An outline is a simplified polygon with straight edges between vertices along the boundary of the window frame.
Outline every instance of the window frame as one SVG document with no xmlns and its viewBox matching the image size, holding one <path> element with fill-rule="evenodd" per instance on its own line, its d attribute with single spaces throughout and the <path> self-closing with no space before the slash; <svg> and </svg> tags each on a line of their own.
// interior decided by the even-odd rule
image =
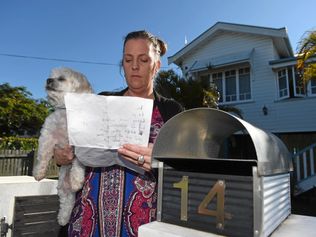
<svg viewBox="0 0 316 237">
<path fill-rule="evenodd" d="M 276 71 L 277 91 L 277 98 L 278 100 L 282 100 L 290 98 L 302 98 L 307 96 L 304 86 L 300 85 L 298 85 L 299 75 L 297 72 L 297 68 L 296 67 L 292 65 L 293 66 L 288 66 L 280 68 Z M 287 94 L 281 96 L 280 79 L 285 79 L 286 83 L 286 88 L 282 89 L 282 90 L 286 91 Z M 279 76 L 279 72 L 282 72 L 280 71 L 285 71 L 285 73 L 284 78 Z M 292 85 L 289 84 L 292 83 Z M 301 92 L 296 92 L 299 91 Z"/>
<path fill-rule="evenodd" d="M 306 95 L 306 93 L 303 84 L 302 86 L 298 85 L 297 84 L 298 80 L 300 79 L 299 76 L 298 72 L 296 67 L 292 66 L 292 76 L 293 80 L 294 96 L 297 97 L 305 97 Z M 301 92 L 302 93 L 297 93 L 298 88 Z"/>
<path fill-rule="evenodd" d="M 308 82 L 307 87 L 307 95 L 310 97 L 316 97 L 316 84 L 316 78 L 313 78 Z M 313 89 L 315 89 L 315 93 L 312 92 Z M 313 84 L 315 84 L 315 85 L 313 85 L 312 84 L 313 81 Z"/>
<path fill-rule="evenodd" d="M 222 87 L 222 91 L 219 91 L 220 95 L 221 99 L 220 97 L 219 104 L 221 105 L 230 104 L 241 103 L 245 103 L 251 101 L 252 101 L 252 83 L 251 76 L 252 78 L 251 71 L 251 66 L 249 65 L 242 65 L 244 66 L 240 66 L 228 68 L 220 70 L 217 70 L 213 72 L 210 72 L 210 79 L 212 84 L 213 82 L 216 86 L 215 80 L 219 80 L 221 80 Z M 249 92 L 247 93 L 242 93 L 245 94 L 249 94 L 249 99 L 239 99 L 241 98 L 240 85 L 240 75 L 239 70 L 241 69 L 248 69 L 248 73 L 247 73 L 249 76 L 248 81 L 249 79 Z M 226 93 L 227 87 L 227 83 L 226 72 L 230 72 L 228 71 L 235 71 L 235 79 L 234 77 L 235 83 L 235 94 L 236 99 L 234 100 L 227 101 L 227 97 Z M 213 76 L 214 74 L 219 75 L 217 74 L 221 73 L 222 77 L 218 79 L 218 77 L 214 78 Z"/>
<path fill-rule="evenodd" d="M 288 72 L 287 68 L 282 68 L 278 70 L 277 71 L 276 75 L 277 79 L 277 97 L 279 100 L 286 99 L 290 97 L 289 88 Z M 280 86 L 280 79 L 285 79 L 286 87 L 281 89 Z M 280 77 L 279 72 L 282 72 L 280 71 L 285 71 L 284 75 L 281 76 L 283 77 Z M 285 92 L 287 93 L 284 93 Z"/>
<path fill-rule="evenodd" d="M 243 70 L 248 69 L 248 72 L 245 72 L 241 75 L 245 75 L 248 74 L 249 76 L 249 92 L 247 93 L 241 93 L 240 84 L 241 80 L 238 81 L 239 92 L 238 97 L 239 97 L 239 101 L 246 101 L 244 100 L 248 101 L 252 99 L 251 96 L 251 74 L 250 67 L 240 67 L 238 70 L 238 76 L 240 80 L 240 70 Z M 247 99 L 245 99 L 240 99 L 242 95 Z M 247 97 L 249 94 L 249 98 L 248 100 Z"/>
</svg>

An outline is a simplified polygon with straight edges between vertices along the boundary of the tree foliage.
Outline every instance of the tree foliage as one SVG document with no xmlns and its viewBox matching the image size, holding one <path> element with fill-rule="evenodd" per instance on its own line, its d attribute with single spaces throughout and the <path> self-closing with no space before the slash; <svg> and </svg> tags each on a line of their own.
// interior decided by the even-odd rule
<svg viewBox="0 0 316 237">
<path fill-rule="evenodd" d="M 0 137 L 19 136 L 23 135 L 32 136 L 38 135 L 38 134 L 43 123 L 48 114 L 48 106 L 46 100 L 35 100 L 31 98 L 32 94 L 24 87 L 13 87 L 8 84 L 9 83 L 0 84 Z"/>
<path fill-rule="evenodd" d="M 306 32 L 306 36 L 300 41 L 298 48 L 298 55 L 299 53 L 297 67 L 300 71 L 303 77 L 304 82 L 306 83 L 310 80 L 314 78 L 315 80 L 316 76 L 316 61 L 311 59 L 315 58 L 314 59 L 316 58 L 316 31 L 308 31 L 310 32 Z"/>
<path fill-rule="evenodd" d="M 0 150 L 33 150 L 37 149 L 38 145 L 38 140 L 37 138 L 33 138 L 15 137 L 0 137 Z"/>
<path fill-rule="evenodd" d="M 166 71 L 160 71 L 156 77 L 154 86 L 156 91 L 165 97 L 172 98 L 179 102 L 185 109 L 189 109 L 201 107 L 216 108 L 223 110 L 227 112 L 231 112 L 237 115 L 242 118 L 242 111 L 237 108 L 233 106 L 226 106 L 218 105 L 219 97 L 220 95 L 216 88 L 216 86 L 210 83 L 210 79 L 202 77 L 197 79 L 189 78 L 188 79 L 182 78 L 178 75 L 172 70 Z"/>
<path fill-rule="evenodd" d="M 185 108 L 188 109 L 200 107 L 204 107 L 217 108 L 218 101 L 219 95 L 215 89 L 211 87 L 210 81 L 205 79 L 191 79 L 193 78 L 186 79 L 182 78 L 178 75 L 172 70 L 166 71 L 160 71 L 157 76 L 155 80 L 155 90 L 159 93 L 166 97 L 175 99 L 177 101 Z"/>
</svg>

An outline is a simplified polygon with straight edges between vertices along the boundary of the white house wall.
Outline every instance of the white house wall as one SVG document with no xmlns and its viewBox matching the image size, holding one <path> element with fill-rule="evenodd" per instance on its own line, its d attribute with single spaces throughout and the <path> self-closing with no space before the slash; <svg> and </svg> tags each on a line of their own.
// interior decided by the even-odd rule
<svg viewBox="0 0 316 237">
<path fill-rule="evenodd" d="M 316 124 L 315 126 L 316 116 L 315 109 L 314 109 L 316 102 L 316 98 L 311 98 L 309 99 L 295 99 L 295 102 L 287 100 L 285 101 L 271 101 L 268 103 L 255 103 L 241 104 L 236 107 L 240 108 L 243 112 L 243 115 L 245 120 L 254 125 L 265 130 L 276 133 L 299 132 L 311 132 L 316 130 Z M 266 106 L 268 109 L 268 115 L 264 116 L 262 110 L 263 106 Z"/>
<path fill-rule="evenodd" d="M 240 108 L 243 112 L 244 119 L 249 122 L 265 130 L 276 133 L 295 132 L 307 132 L 316 131 L 316 109 L 314 109 L 316 102 L 316 98 L 314 97 L 306 99 L 306 98 L 279 100 L 277 96 L 278 92 L 276 75 L 271 68 L 269 61 L 276 59 L 276 51 L 274 47 L 271 48 L 272 40 L 267 39 L 265 40 L 261 40 L 261 45 L 255 48 L 252 66 L 252 93 L 253 103 L 240 104 L 236 104 L 236 107 Z M 265 106 L 268 110 L 268 115 L 263 115 L 262 108 Z"/>
<path fill-rule="evenodd" d="M 191 67 L 193 63 L 197 60 L 203 60 L 211 57 L 213 58 L 240 52 L 249 50 L 252 48 L 262 47 L 262 45 L 267 43 L 262 43 L 262 39 L 264 42 L 268 38 L 258 37 L 251 35 L 244 35 L 239 33 L 225 32 L 225 34 L 219 34 L 211 38 L 208 43 L 202 46 L 198 49 L 194 50 L 195 51 L 183 59 L 183 66 Z M 269 40 L 271 49 L 272 51 L 272 41 Z"/>
<path fill-rule="evenodd" d="M 278 101 L 277 96 L 278 91 L 277 86 L 276 75 L 271 68 L 270 61 L 275 60 L 279 58 L 271 37 L 256 35 L 228 32 L 226 32 L 215 35 L 205 44 L 197 49 L 191 51 L 192 53 L 183 58 L 183 76 L 196 60 L 204 60 L 211 57 L 212 58 L 253 49 L 254 49 L 251 61 L 252 95 L 252 101 L 241 104 L 232 104 L 241 109 L 243 113 L 243 119 L 265 130 L 273 132 L 293 132 L 316 131 L 316 111 L 315 106 L 316 98 L 304 99 L 290 99 L 286 101 Z M 268 115 L 263 115 L 262 109 L 265 105 L 268 109 Z"/>
</svg>

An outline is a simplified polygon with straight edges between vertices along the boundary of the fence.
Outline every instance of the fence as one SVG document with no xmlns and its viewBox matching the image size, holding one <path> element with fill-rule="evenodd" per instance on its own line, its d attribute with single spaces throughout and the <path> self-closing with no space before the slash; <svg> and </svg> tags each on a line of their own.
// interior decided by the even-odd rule
<svg viewBox="0 0 316 237">
<path fill-rule="evenodd" d="M 36 159 L 35 160 L 36 155 L 36 151 L 14 150 L 0 150 L 0 176 L 14 176 L 27 175 L 32 176 L 33 167 Z M 51 161 L 47 172 L 47 177 L 50 178 L 54 178 L 58 176 L 59 169 L 56 165 L 54 161 Z"/>
</svg>

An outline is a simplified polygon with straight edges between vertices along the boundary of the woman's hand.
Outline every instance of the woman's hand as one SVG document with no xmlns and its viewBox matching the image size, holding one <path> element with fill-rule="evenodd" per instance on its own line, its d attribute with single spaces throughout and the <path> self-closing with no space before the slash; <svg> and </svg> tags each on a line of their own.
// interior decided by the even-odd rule
<svg viewBox="0 0 316 237">
<path fill-rule="evenodd" d="M 148 147 L 138 146 L 140 145 L 129 144 L 125 144 L 121 147 L 118 150 L 118 152 L 122 157 L 143 168 L 144 170 L 149 171 L 152 169 L 151 165 L 153 144 L 149 143 Z"/>
<path fill-rule="evenodd" d="M 54 158 L 57 165 L 67 165 L 71 163 L 72 163 L 73 157 L 74 159 L 73 147 L 69 145 L 66 145 L 66 146 L 62 148 L 57 146 L 55 146 L 54 151 Z"/>
</svg>

